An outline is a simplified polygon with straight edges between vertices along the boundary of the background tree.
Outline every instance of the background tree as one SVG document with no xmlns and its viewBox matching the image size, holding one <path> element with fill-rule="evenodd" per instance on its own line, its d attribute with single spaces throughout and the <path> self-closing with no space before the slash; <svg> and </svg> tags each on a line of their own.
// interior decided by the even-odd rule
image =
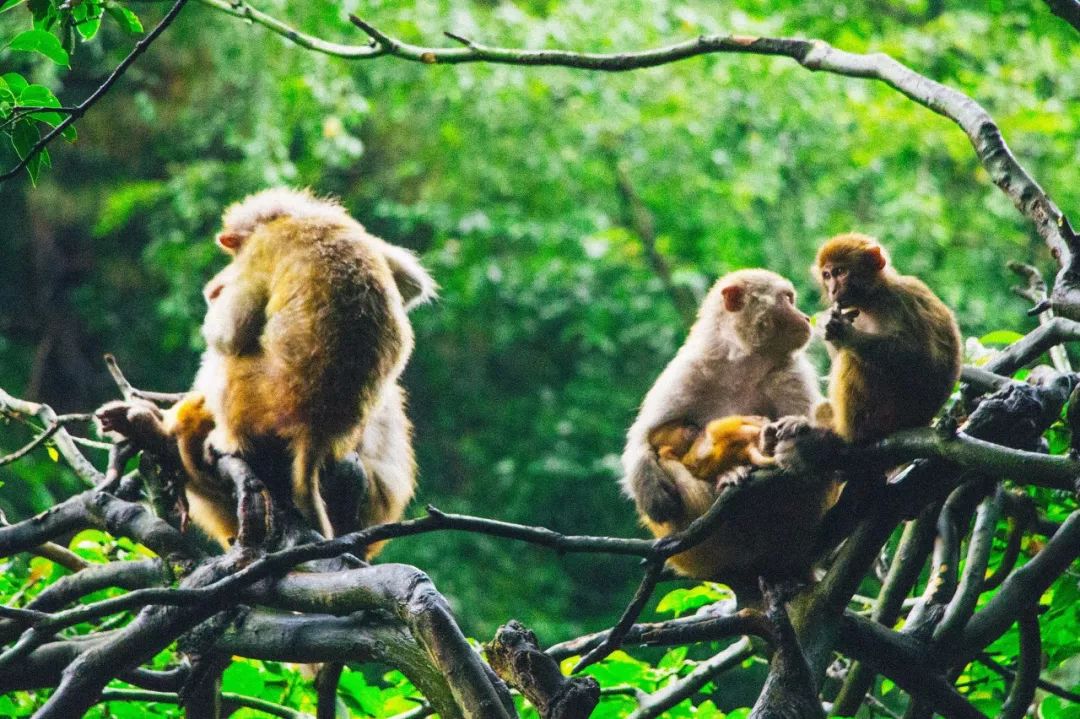
<svg viewBox="0 0 1080 719">
<path fill-rule="evenodd" d="M 180 391 L 190 382 L 198 349 L 199 288 L 218 263 L 207 239 L 223 204 L 267 183 L 292 182 L 339 194 L 372 231 L 421 251 L 444 287 L 441 305 L 416 314 L 419 348 L 407 378 L 418 428 L 422 501 L 572 533 L 633 536 L 633 515 L 615 491 L 616 456 L 636 403 L 683 336 L 687 309 L 717 273 L 759 263 L 791 276 L 806 289 L 812 248 L 823 236 L 855 227 L 884 237 L 901 268 L 924 277 L 958 313 L 965 333 L 997 346 L 1016 339 L 1028 301 L 1009 295 L 1008 257 L 1054 267 L 1035 225 L 1012 207 L 954 123 L 925 110 L 884 85 L 805 70 L 787 59 L 712 55 L 619 75 L 477 63 L 446 68 L 385 58 L 362 62 L 320 53 L 365 54 L 367 38 L 332 3 L 233 5 L 207 0 L 191 4 L 78 123 L 76 147 L 51 144 L 53 167 L 38 174 L 38 188 L 10 181 L 0 187 L 3 215 L 0 386 L 65 411 L 83 411 L 116 393 L 98 356 L 112 350 L 138 386 Z M 713 8 L 709 3 L 548 3 L 521 4 L 365 5 L 363 15 L 390 36 L 429 45 L 445 30 L 490 44 L 619 52 L 715 33 L 817 37 L 850 52 L 886 51 L 921 73 L 978 99 L 1000 125 L 1017 157 L 1066 210 L 1074 206 L 1076 31 L 1039 3 L 989 5 L 975 10 L 939 2 L 814 6 L 778 2 Z M 512 615 L 550 641 L 613 624 L 639 574 L 632 561 L 552 554 L 474 535 L 439 533 L 425 540 L 392 542 L 386 556 L 423 567 L 450 598 L 467 633 L 485 637 Z M 72 24 L 74 34 L 97 36 L 67 46 L 72 69 L 12 45 L 0 55 L 4 69 L 50 89 L 67 106 L 87 98 L 132 49 L 134 24 L 120 6 L 71 4 L 110 12 L 98 32 L 92 16 Z M 12 519 L 26 517 L 74 491 L 74 478 L 40 451 L 8 466 L 0 500 Z M 1075 579 L 1058 581 L 1042 623 L 1049 672 L 1075 657 Z M 676 651 L 655 668 L 620 659 L 598 666 L 624 681 L 664 683 L 693 667 Z M 987 712 L 1001 703 L 1004 684 L 974 664 L 960 681 Z M 27 11 L 54 5 L 8 1 L 0 18 L 0 37 L 14 38 L 29 27 Z M 1061 521 L 1076 504 L 1068 497 L 1032 490 L 1048 521 Z M 260 10 L 311 35 L 298 46 L 263 26 Z M 1030 554 L 1042 539 L 1011 539 L 1004 517 L 995 529 L 1003 548 Z M 995 644 L 998 665 L 1012 667 L 1017 634 Z M 156 26 L 166 7 L 131 5 L 147 29 Z M 30 567 L 13 559 L 11 592 L 24 591 Z M 667 605 L 692 608 L 715 590 L 694 590 Z M 717 695 L 725 708 L 753 702 L 731 692 Z M 17 449 L 27 437 L 15 423 L 5 444 Z M 258 23 L 237 22 L 226 13 L 252 13 Z M 1051 448 L 1064 450 L 1059 430 L 1051 427 Z M 601 706 L 629 706 L 629 697 L 614 697 Z"/>
</svg>

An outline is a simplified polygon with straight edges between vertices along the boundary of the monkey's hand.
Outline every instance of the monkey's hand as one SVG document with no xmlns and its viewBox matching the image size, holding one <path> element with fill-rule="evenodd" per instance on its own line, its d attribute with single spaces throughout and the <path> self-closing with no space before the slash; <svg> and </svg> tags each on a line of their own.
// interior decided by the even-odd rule
<svg viewBox="0 0 1080 719">
<path fill-rule="evenodd" d="M 763 430 L 760 441 L 762 452 L 774 457 L 778 466 L 786 471 L 798 474 L 819 471 L 827 467 L 837 459 L 845 445 L 842 439 L 831 430 L 814 426 L 808 418 L 800 416 L 783 417 L 769 425 Z"/>
<path fill-rule="evenodd" d="M 139 449 L 145 449 L 155 454 L 162 455 L 170 454 L 169 447 L 175 448 L 162 424 L 163 413 L 157 406 L 148 401 L 136 399 L 125 401 L 114 401 L 105 404 L 95 412 L 95 422 L 99 435 L 114 440 L 126 439 Z"/>
<path fill-rule="evenodd" d="M 831 313 L 825 327 L 825 340 L 838 347 L 846 346 L 850 344 L 857 331 L 854 326 L 853 322 L 860 312 L 856 309 L 844 310 L 837 306 Z"/>
</svg>

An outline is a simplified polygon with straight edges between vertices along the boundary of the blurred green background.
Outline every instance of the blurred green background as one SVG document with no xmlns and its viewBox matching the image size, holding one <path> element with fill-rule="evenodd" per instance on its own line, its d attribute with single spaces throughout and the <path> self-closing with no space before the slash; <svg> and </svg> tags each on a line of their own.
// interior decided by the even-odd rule
<svg viewBox="0 0 1080 719">
<path fill-rule="evenodd" d="M 617 457 L 637 404 L 686 333 L 685 312 L 719 275 L 740 267 L 762 265 L 793 277 L 808 311 L 819 301 L 807 271 L 817 242 L 850 228 L 881 236 L 902 271 L 921 275 L 957 312 L 966 335 L 1033 327 L 1004 264 L 1009 258 L 1054 267 L 1032 228 L 989 181 L 960 129 L 882 85 L 806 71 L 787 59 L 715 55 L 625 74 L 485 65 L 425 66 L 388 58 L 355 63 L 306 51 L 267 31 L 192 1 L 176 23 L 82 121 L 75 146 L 57 142 L 36 190 L 24 177 L 0 186 L 0 388 L 51 403 L 58 411 L 86 411 L 116 395 L 100 356 L 111 351 L 138 387 L 173 391 L 189 386 L 200 350 L 201 286 L 224 262 L 211 240 L 224 205 L 264 186 L 287 183 L 338 195 L 371 231 L 420 253 L 442 287 L 440 301 L 413 312 L 418 344 L 406 376 L 421 471 L 415 514 L 426 504 L 581 534 L 639 534 L 630 504 L 616 491 Z M 1067 213 L 1080 207 L 1076 162 L 1080 148 L 1080 37 L 1038 1 L 676 2 L 671 0 L 472 2 L 266 2 L 257 6 L 316 36 L 353 44 L 367 41 L 345 18 L 349 11 L 410 42 L 444 44 L 443 29 L 494 44 L 610 51 L 645 48 L 713 32 L 818 37 L 850 51 L 883 51 L 979 100 L 994 115 L 1015 153 Z M 631 559 L 557 556 L 540 548 L 464 534 L 438 533 L 393 542 L 382 557 L 419 565 L 451 599 L 468 634 L 484 638 L 511 616 L 534 628 L 546 643 L 612 623 L 641 573 Z M 92 91 L 133 44 L 115 23 L 105 23 L 94 41 L 77 45 L 70 71 L 26 54 L 0 51 L 0 72 L 18 71 L 73 105 Z M 79 485 L 42 451 L 0 471 L 0 506 L 12 520 L 40 510 Z M 26 26 L 25 6 L 0 15 L 0 38 Z M 0 428 L 0 453 L 26 442 L 23 427 Z M 166 5 L 132 3 L 149 28 Z M 0 152 L 5 168 L 16 160 L 6 146 Z"/>
</svg>

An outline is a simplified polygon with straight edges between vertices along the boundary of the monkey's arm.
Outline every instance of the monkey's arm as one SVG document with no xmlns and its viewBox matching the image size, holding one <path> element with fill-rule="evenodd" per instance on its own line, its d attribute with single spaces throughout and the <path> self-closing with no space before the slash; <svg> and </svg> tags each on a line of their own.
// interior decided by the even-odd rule
<svg viewBox="0 0 1080 719">
<path fill-rule="evenodd" d="M 268 295 L 265 284 L 258 281 L 242 281 L 238 279 L 224 287 L 220 293 L 209 306 L 203 324 L 202 333 L 209 346 L 224 354 L 235 356 L 250 353 L 258 349 L 260 335 L 265 324 Z"/>
<path fill-rule="evenodd" d="M 825 340 L 837 347 L 850 350 L 867 364 L 885 370 L 889 373 L 904 375 L 932 370 L 932 360 L 923 340 L 919 338 L 906 336 L 898 332 L 873 333 L 856 328 L 848 317 L 834 312 L 826 326 Z"/>
</svg>

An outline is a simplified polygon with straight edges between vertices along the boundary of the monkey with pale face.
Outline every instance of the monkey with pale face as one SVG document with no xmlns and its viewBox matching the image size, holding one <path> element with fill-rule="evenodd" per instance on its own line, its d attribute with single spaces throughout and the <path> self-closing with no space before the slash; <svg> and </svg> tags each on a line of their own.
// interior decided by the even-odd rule
<svg viewBox="0 0 1080 719">
<path fill-rule="evenodd" d="M 415 465 L 404 393 L 397 381 L 413 347 L 413 333 L 405 311 L 435 295 L 435 283 L 411 253 L 369 234 L 336 202 L 282 187 L 258 193 L 226 209 L 218 243 L 234 260 L 207 284 L 204 292 L 208 305 L 202 332 L 208 344 L 191 393 L 164 416 L 162 430 L 176 440 L 188 480 L 185 488 L 191 519 L 226 547 L 237 534 L 236 500 L 212 470 L 206 444 L 218 452 L 255 456 L 267 448 L 284 449 L 291 462 L 288 482 L 291 498 L 302 515 L 324 536 L 334 536 L 372 524 L 399 519 L 415 488 Z M 319 479 L 323 466 L 356 449 L 364 478 L 338 472 Z M 358 480 L 368 483 L 365 493 L 350 485 Z M 334 509 L 329 512 L 323 494 L 333 495 Z"/>
<path fill-rule="evenodd" d="M 660 427 L 683 426 L 683 438 L 692 438 L 712 420 L 733 415 L 755 415 L 773 419 L 788 415 L 808 416 L 820 399 L 816 375 L 802 352 L 811 335 L 809 320 L 795 305 L 795 290 L 789 281 L 767 270 L 751 269 L 733 272 L 720 279 L 709 292 L 684 344 L 648 392 L 628 435 L 623 457 L 623 489 L 635 502 L 642 521 L 658 538 L 684 529 L 712 505 L 723 486 L 697 478 L 679 462 L 663 461 L 649 437 Z M 835 497 L 835 485 L 821 478 L 805 483 L 793 482 L 776 495 L 741 498 L 730 517 L 707 541 L 669 560 L 679 572 L 697 578 L 726 580 L 736 574 L 754 582 L 761 573 L 803 572 L 810 562 L 798 550 Z M 723 448 L 712 449 L 719 457 Z"/>
</svg>

